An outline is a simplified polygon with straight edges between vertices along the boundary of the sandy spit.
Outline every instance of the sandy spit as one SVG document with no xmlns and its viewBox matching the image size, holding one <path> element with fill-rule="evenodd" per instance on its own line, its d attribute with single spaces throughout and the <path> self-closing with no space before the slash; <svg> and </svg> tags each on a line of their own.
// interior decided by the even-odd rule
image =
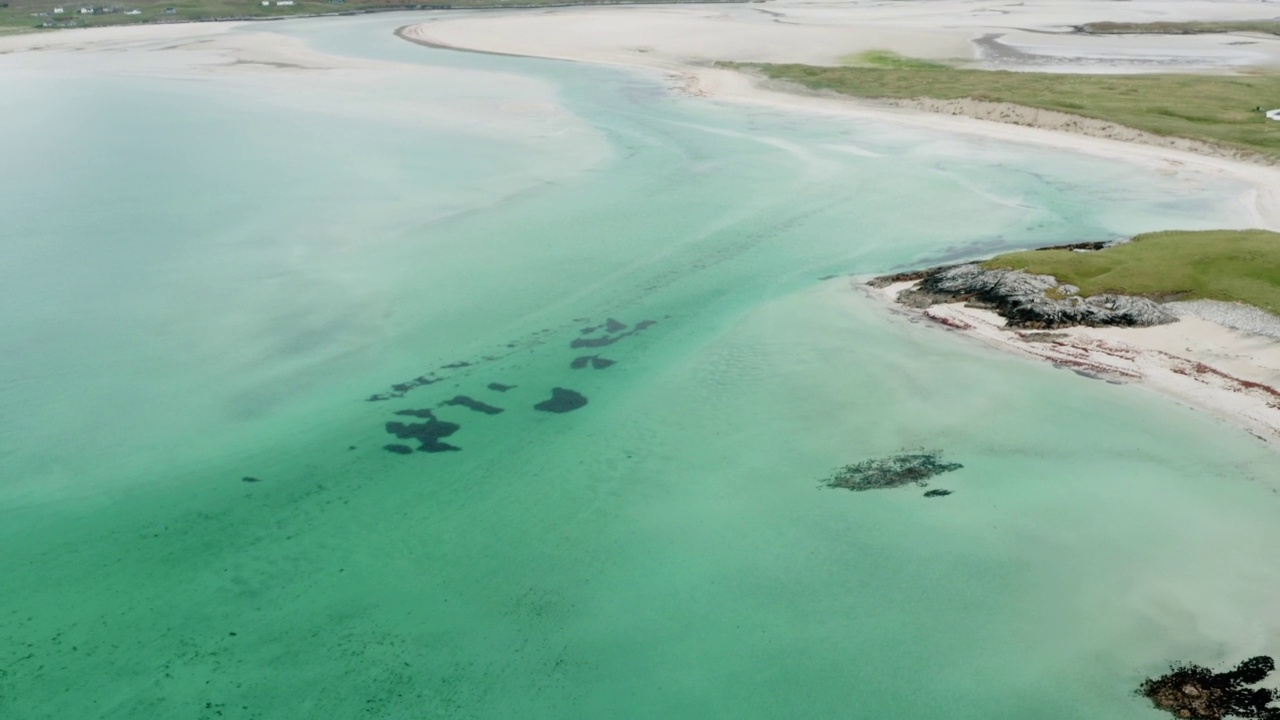
<svg viewBox="0 0 1280 720">
<path fill-rule="evenodd" d="M 1005 319 L 990 310 L 968 307 L 963 303 L 938 304 L 921 311 L 896 304 L 896 295 L 917 283 L 904 281 L 882 289 L 864 287 L 873 297 L 890 304 L 898 312 L 928 320 L 943 328 L 960 333 L 995 348 L 1044 361 L 1091 378 L 1117 383 L 1135 382 L 1238 427 L 1273 446 L 1280 446 L 1280 339 L 1237 330 L 1198 317 L 1186 316 L 1172 324 L 1143 328 L 1101 328 L 1079 327 L 1050 331 L 1026 331 L 1007 328 Z"/>
</svg>

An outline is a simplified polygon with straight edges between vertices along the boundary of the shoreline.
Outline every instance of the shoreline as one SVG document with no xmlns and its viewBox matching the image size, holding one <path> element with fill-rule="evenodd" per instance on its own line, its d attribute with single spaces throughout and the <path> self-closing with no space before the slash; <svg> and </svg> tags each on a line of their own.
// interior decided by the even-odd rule
<svg viewBox="0 0 1280 720">
<path fill-rule="evenodd" d="M 1067 369 L 1079 375 L 1116 384 L 1135 383 L 1237 427 L 1273 447 L 1280 447 L 1280 339 L 1233 329 L 1198 317 L 1183 316 L 1173 323 L 1148 327 L 1069 327 L 1050 331 L 1009 329 L 1005 319 L 992 310 L 970 307 L 963 302 L 941 303 L 925 308 L 913 308 L 898 302 L 898 294 L 915 287 L 919 280 L 907 280 L 878 288 L 868 284 L 869 277 L 858 277 L 853 281 L 867 296 L 894 313 L 950 331 L 992 348 Z"/>
<path fill-rule="evenodd" d="M 1002 122 L 983 114 L 1048 117 L 1048 111 L 991 103 L 992 107 L 959 114 L 950 104 L 932 108 L 933 101 L 883 101 L 807 90 L 734 69 L 716 67 L 714 59 L 685 57 L 620 47 L 606 51 L 574 45 L 586 43 L 580 35 L 538 36 L 536 41 L 547 47 L 534 47 L 527 36 L 504 27 L 501 32 L 480 34 L 464 20 L 449 18 L 403 26 L 395 32 L 401 39 L 433 48 L 606 65 L 663 73 L 675 81 L 675 91 L 714 101 L 750 104 L 859 120 L 904 125 L 919 129 L 1056 149 L 1126 162 L 1163 173 L 1191 172 L 1235 180 L 1251 188 L 1236 200 L 1238 211 L 1229 227 L 1280 230 L 1280 165 L 1244 159 L 1249 154 L 1188 139 L 1162 137 L 1150 144 L 1140 142 L 1143 131 L 1063 113 L 1043 125 Z M 599 13 L 602 8 L 570 11 L 576 18 Z M 453 37 L 459 26 L 472 34 Z M 1099 126 L 1097 132 L 1072 132 L 1073 126 L 1090 131 Z M 693 11 L 696 5 L 667 11 Z M 547 18 L 563 13 L 548 13 L 538 17 Z"/>
<path fill-rule="evenodd" d="M 1079 116 L 979 101 L 889 102 L 814 92 L 689 59 L 653 57 L 648 53 L 604 53 L 574 48 L 571 42 L 558 43 L 555 52 L 531 52 L 499 33 L 482 43 L 461 43 L 439 31 L 441 22 L 401 27 L 395 33 L 404 40 L 436 48 L 620 66 L 661 72 L 676 80 L 675 91 L 715 101 L 738 102 L 865 120 L 906 124 L 922 129 L 1048 147 L 1125 161 L 1162 173 L 1197 173 L 1237 180 L 1251 189 L 1236 198 L 1235 222 L 1242 228 L 1280 229 L 1280 168 L 1233 150 L 1181 138 L 1147 137 L 1148 133 Z M 897 312 L 950 329 L 996 349 L 1051 363 L 1091 378 L 1117 383 L 1134 382 L 1245 430 L 1272 447 L 1280 443 L 1280 340 L 1233 329 L 1202 318 L 1184 316 L 1172 324 L 1141 328 L 1075 327 L 1049 333 L 1005 330 L 1005 319 L 993 312 L 953 303 L 915 310 L 896 304 L 896 294 L 914 282 L 882 290 L 863 288 Z"/>
</svg>

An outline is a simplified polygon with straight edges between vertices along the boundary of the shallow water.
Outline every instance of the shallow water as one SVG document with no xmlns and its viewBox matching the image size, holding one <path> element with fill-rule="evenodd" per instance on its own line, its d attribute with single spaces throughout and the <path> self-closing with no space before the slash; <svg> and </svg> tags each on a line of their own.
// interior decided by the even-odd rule
<svg viewBox="0 0 1280 720">
<path fill-rule="evenodd" d="M 872 302 L 846 277 L 994 250 L 1221 222 L 1232 187 L 1163 177 L 1098 159 L 674 96 L 657 76 L 568 64 L 426 50 L 391 37 L 402 16 L 274 24 L 325 52 L 417 65 L 378 81 L 319 74 L 146 75 L 103 67 L 28 73 L 6 87 L 7 162 L 0 170 L 0 302 L 0 534 L 0 711 L 17 718 L 241 717 L 246 718 L 777 717 L 1156 718 L 1130 691 L 1142 677 L 1177 659 L 1227 663 L 1280 645 L 1274 599 L 1280 578 L 1262 553 L 1280 544 L 1274 455 L 1244 434 L 1135 387 L 1117 387 L 993 352 L 940 329 L 914 325 Z M 965 467 L 931 483 L 955 494 L 926 500 L 918 487 L 856 494 L 818 487 L 831 468 L 916 447 L 938 449 Z M 426 409 L 461 428 L 444 439 L 461 452 L 387 453 L 384 425 L 403 409 Z M 599 349 L 569 347 L 608 319 L 653 325 Z M 583 393 L 588 404 L 565 414 L 535 411 L 557 386 Z M 503 409 L 495 415 L 440 403 L 460 394 Z M 367 401 L 419 376 L 438 380 L 387 401 Z M 616 365 L 573 369 L 574 358 L 599 354 Z"/>
</svg>

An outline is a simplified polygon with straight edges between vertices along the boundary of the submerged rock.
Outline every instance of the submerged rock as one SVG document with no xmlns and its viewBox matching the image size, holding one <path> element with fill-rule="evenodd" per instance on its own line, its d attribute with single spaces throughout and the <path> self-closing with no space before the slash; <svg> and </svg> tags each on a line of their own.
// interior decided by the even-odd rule
<svg viewBox="0 0 1280 720">
<path fill-rule="evenodd" d="M 587 404 L 587 398 L 579 392 L 568 389 L 557 387 L 552 389 L 552 398 L 534 405 L 535 410 L 557 413 L 566 413 L 581 408 Z"/>
<path fill-rule="evenodd" d="M 496 382 L 492 382 L 487 385 L 487 389 L 499 392 L 506 392 L 517 387 Z"/>
<path fill-rule="evenodd" d="M 923 493 L 923 497 L 941 497 L 951 495 L 952 491 L 944 489 L 932 489 L 934 490 L 929 490 Z"/>
<path fill-rule="evenodd" d="M 1166 675 L 1144 681 L 1137 692 L 1151 700 L 1156 707 L 1177 717 L 1193 720 L 1221 720 L 1229 716 L 1267 720 L 1280 720 L 1280 708 L 1270 706 L 1277 694 L 1270 689 L 1245 687 L 1261 682 L 1275 669 L 1274 659 L 1266 656 L 1258 656 L 1246 660 L 1230 671 L 1218 673 L 1197 665 L 1174 665 Z"/>
<path fill-rule="evenodd" d="M 928 480 L 937 475 L 961 469 L 963 464 L 942 462 L 940 453 L 934 452 L 906 453 L 845 466 L 836 470 L 823 484 L 829 487 L 860 491 L 898 487 L 910 484 L 925 486 Z"/>
<path fill-rule="evenodd" d="M 894 281 L 919 280 L 916 286 L 899 294 L 898 302 L 912 307 L 923 308 L 934 304 L 964 301 L 973 306 L 989 308 L 1006 318 L 1010 327 L 1034 329 L 1053 329 L 1080 325 L 1095 326 L 1148 326 L 1174 322 L 1177 318 L 1159 304 L 1147 298 L 1110 294 L 1081 298 L 1076 287 L 1059 283 L 1054 277 L 1015 270 L 990 270 L 974 263 L 875 279 L 872 283 L 882 287 Z"/>
</svg>

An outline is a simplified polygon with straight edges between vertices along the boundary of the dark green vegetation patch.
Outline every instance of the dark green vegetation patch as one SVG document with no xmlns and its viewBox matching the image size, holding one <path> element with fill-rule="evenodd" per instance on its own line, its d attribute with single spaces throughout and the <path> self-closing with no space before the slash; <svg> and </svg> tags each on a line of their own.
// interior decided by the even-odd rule
<svg viewBox="0 0 1280 720">
<path fill-rule="evenodd" d="M 866 98 L 899 99 L 929 98 L 947 100 L 967 98 L 981 101 L 1000 102 L 1079 115 L 1166 136 L 1196 140 L 1280 160 L 1280 122 L 1267 120 L 1262 111 L 1280 107 L 1280 76 L 1272 74 L 1225 76 L 1177 74 L 1141 75 L 1056 74 L 960 69 L 926 63 L 914 64 L 901 60 L 892 66 L 826 67 L 795 64 L 724 64 L 730 67 L 755 70 L 773 79 L 791 82 L 810 88 Z"/>
<path fill-rule="evenodd" d="M 891 488 L 912 484 L 924 487 L 932 477 L 963 468 L 962 464 L 943 462 L 939 452 L 905 453 L 883 458 L 869 460 L 839 468 L 822 483 L 827 487 L 861 491 Z"/>
</svg>

